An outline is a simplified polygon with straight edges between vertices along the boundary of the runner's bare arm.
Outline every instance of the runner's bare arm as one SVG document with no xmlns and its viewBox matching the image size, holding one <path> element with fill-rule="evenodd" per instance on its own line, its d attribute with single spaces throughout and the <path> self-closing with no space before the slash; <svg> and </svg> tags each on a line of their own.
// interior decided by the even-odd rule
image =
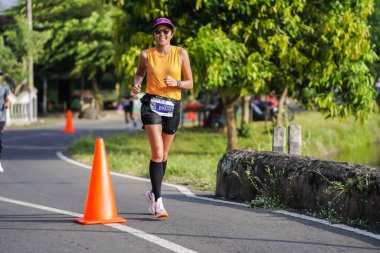
<svg viewBox="0 0 380 253">
<path fill-rule="evenodd" d="M 192 89 L 193 87 L 193 79 L 191 67 L 189 57 L 187 52 L 185 49 L 181 48 L 180 51 L 180 53 L 182 65 L 183 78 L 181 88 L 186 89 Z"/>
<path fill-rule="evenodd" d="M 5 103 L 4 104 L 5 108 L 9 108 L 10 106 L 10 100 L 8 96 L 5 98 Z"/>
<path fill-rule="evenodd" d="M 147 50 L 142 50 L 144 51 L 141 51 L 139 59 L 138 67 L 134 77 L 134 86 L 132 90 L 134 94 L 139 94 L 137 93 L 141 92 L 141 84 L 143 81 L 145 74 L 146 70 L 147 56 Z"/>
<path fill-rule="evenodd" d="M 185 49 L 181 48 L 180 50 L 181 64 L 182 64 L 183 80 L 176 80 L 172 77 L 167 75 L 164 80 L 167 85 L 171 87 L 175 87 L 179 85 L 177 81 L 181 81 L 181 86 L 179 86 L 183 89 L 192 89 L 193 87 L 193 79 L 192 74 L 189 57 L 188 54 Z"/>
</svg>

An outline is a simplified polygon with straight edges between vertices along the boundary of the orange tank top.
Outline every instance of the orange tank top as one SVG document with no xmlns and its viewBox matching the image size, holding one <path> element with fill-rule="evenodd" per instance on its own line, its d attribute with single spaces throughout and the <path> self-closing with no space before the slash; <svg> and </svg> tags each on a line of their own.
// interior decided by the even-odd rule
<svg viewBox="0 0 380 253">
<path fill-rule="evenodd" d="M 156 95 L 173 99 L 177 100 L 181 100 L 181 89 L 178 87 L 168 87 L 164 81 L 165 76 L 168 75 L 172 77 L 177 80 L 181 80 L 181 69 L 180 52 L 180 48 L 175 46 L 170 46 L 170 54 L 163 56 L 157 52 L 157 48 L 149 48 L 147 51 L 147 82 L 146 93 Z"/>
</svg>

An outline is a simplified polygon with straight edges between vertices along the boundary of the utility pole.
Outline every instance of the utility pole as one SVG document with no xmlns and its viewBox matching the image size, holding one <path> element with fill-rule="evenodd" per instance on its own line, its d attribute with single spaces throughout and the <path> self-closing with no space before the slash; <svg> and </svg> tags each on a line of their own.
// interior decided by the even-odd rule
<svg viewBox="0 0 380 253">
<path fill-rule="evenodd" d="M 31 55 L 29 55 L 29 65 L 28 63 L 29 69 L 29 79 L 28 77 L 29 90 L 32 91 L 34 86 L 34 80 L 33 61 L 33 56 Z M 33 28 L 32 15 L 32 0 L 27 0 L 27 21 L 30 32 L 32 32 Z"/>
<path fill-rule="evenodd" d="M 28 52 L 30 54 L 28 57 L 29 65 L 28 63 L 29 71 L 28 83 L 29 89 L 29 122 L 32 122 L 37 120 L 37 103 L 33 96 L 34 90 L 34 72 L 33 55 Z M 33 31 L 32 10 L 32 0 L 27 0 L 27 18 L 28 28 L 31 35 Z"/>
</svg>

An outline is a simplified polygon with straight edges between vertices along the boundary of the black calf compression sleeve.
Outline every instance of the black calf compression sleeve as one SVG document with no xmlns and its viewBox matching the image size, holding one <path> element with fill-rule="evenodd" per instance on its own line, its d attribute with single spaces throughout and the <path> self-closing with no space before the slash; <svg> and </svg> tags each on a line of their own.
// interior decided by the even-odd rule
<svg viewBox="0 0 380 253">
<path fill-rule="evenodd" d="M 167 161 L 164 161 L 162 162 L 163 170 L 163 177 L 165 174 L 166 169 Z"/>
<path fill-rule="evenodd" d="M 163 177 L 163 166 L 162 162 L 158 162 L 150 161 L 149 171 L 152 187 L 153 192 L 155 196 L 155 200 L 157 201 L 157 199 L 161 197 L 161 189 Z"/>
</svg>

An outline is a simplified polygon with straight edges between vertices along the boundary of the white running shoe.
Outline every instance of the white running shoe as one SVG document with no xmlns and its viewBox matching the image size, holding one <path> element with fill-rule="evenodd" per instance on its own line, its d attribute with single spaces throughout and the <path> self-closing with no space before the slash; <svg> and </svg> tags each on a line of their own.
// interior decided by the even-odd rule
<svg viewBox="0 0 380 253">
<path fill-rule="evenodd" d="M 155 217 L 158 218 L 168 217 L 168 214 L 165 209 L 162 202 L 162 198 L 160 196 L 160 199 L 159 197 L 155 203 Z"/>
<path fill-rule="evenodd" d="M 4 170 L 0 162 L 0 173 L 4 172 Z"/>
<path fill-rule="evenodd" d="M 155 198 L 154 193 L 150 190 L 149 189 L 146 193 L 145 198 L 146 196 L 146 200 L 149 205 L 149 212 L 154 215 L 155 213 Z"/>
</svg>

